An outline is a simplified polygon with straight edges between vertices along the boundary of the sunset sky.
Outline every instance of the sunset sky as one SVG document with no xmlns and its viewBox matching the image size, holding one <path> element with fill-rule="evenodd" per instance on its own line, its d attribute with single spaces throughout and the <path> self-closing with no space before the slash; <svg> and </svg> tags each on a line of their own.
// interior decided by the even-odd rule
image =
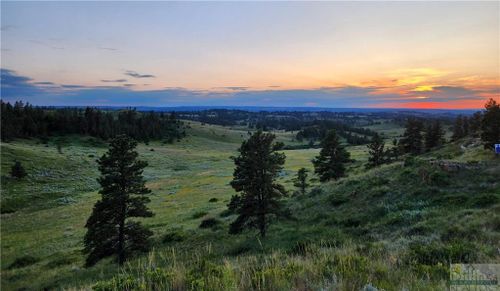
<svg viewBox="0 0 500 291">
<path fill-rule="evenodd" d="M 500 5 L 498 1 L 483 2 L 193 2 L 9 2 L 1 1 L 1 98 L 7 101 L 23 100 L 39 105 L 85 105 L 170 106 L 188 105 L 345 107 L 460 108 L 481 108 L 487 98 L 500 99 Z"/>
</svg>

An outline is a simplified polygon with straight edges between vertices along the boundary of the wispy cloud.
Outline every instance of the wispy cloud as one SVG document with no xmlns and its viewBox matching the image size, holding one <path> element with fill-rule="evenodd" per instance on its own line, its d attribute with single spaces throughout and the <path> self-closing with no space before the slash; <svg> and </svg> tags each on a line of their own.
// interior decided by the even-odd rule
<svg viewBox="0 0 500 291">
<path fill-rule="evenodd" d="M 128 70 L 123 74 L 136 78 L 155 78 L 155 76 L 151 74 L 139 74 L 139 73 L 135 71 Z"/>
<path fill-rule="evenodd" d="M 128 81 L 125 79 L 118 79 L 112 80 L 105 79 L 101 80 L 101 82 L 110 83 L 123 83 Z"/>
<path fill-rule="evenodd" d="M 80 85 L 68 84 L 64 84 L 60 86 L 63 88 L 68 89 L 80 89 L 87 88 L 86 86 Z"/>
<path fill-rule="evenodd" d="M 107 47 L 99 47 L 99 49 L 109 51 L 118 51 L 118 50 L 117 48 Z"/>
<path fill-rule="evenodd" d="M 44 81 L 42 82 L 33 82 L 33 84 L 40 85 L 55 85 L 55 83 L 51 82 Z"/>
<path fill-rule="evenodd" d="M 61 46 L 56 46 L 43 41 L 35 40 L 29 40 L 29 42 L 42 46 L 53 49 L 58 50 L 64 50 L 65 48 Z"/>
<path fill-rule="evenodd" d="M 240 91 L 245 91 L 249 89 L 249 87 L 243 86 L 228 86 L 224 87 L 215 87 L 212 89 L 219 90 L 223 90 Z"/>
</svg>

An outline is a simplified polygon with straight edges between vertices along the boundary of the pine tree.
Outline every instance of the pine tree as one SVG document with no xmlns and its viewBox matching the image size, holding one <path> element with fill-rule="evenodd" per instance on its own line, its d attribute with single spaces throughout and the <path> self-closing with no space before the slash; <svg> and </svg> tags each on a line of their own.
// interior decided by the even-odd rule
<svg viewBox="0 0 500 291">
<path fill-rule="evenodd" d="M 422 132 L 423 125 L 421 121 L 414 118 L 409 118 L 407 121 L 405 131 L 400 141 L 401 146 L 404 153 L 409 153 L 415 155 L 420 154 L 422 150 L 422 135 L 421 130 Z"/>
<path fill-rule="evenodd" d="M 455 141 L 465 136 L 464 132 L 463 119 L 461 115 L 459 115 L 455 120 L 455 122 L 453 127 L 453 131 L 452 140 Z"/>
<path fill-rule="evenodd" d="M 384 163 L 385 161 L 385 152 L 384 150 L 385 144 L 382 138 L 377 134 L 375 134 L 372 138 L 371 143 L 367 145 L 367 146 L 369 150 L 369 155 L 368 162 L 366 166 L 368 168 L 376 167 Z"/>
<path fill-rule="evenodd" d="M 494 99 L 490 99 L 485 105 L 486 112 L 484 112 L 481 127 L 482 131 L 481 138 L 484 144 L 484 149 L 489 149 L 493 147 L 495 143 L 500 143 L 500 105 Z"/>
<path fill-rule="evenodd" d="M 97 180 L 101 186 L 101 198 L 94 206 L 93 211 L 86 224 L 87 232 L 84 239 L 85 251 L 88 255 L 86 261 L 87 266 L 93 265 L 100 260 L 106 257 L 117 255 L 119 264 L 123 264 L 128 256 L 135 251 L 146 251 L 149 245 L 148 239 L 153 233 L 137 222 L 128 219 L 134 217 L 150 217 L 154 214 L 147 208 L 146 203 L 150 201 L 146 195 L 151 192 L 146 186 L 142 175 L 143 169 L 147 166 L 146 162 L 137 160 L 138 154 L 135 149 L 138 143 L 124 135 L 116 136 L 111 142 L 109 150 L 98 161 L 101 177 Z"/>
<path fill-rule="evenodd" d="M 469 127 L 471 135 L 474 137 L 479 137 L 481 128 L 481 124 L 482 120 L 483 117 L 481 112 L 475 112 L 470 119 L 470 123 Z"/>
<path fill-rule="evenodd" d="M 322 140 L 321 145 L 322 148 L 319 155 L 313 160 L 313 164 L 315 168 L 315 172 L 320 176 L 320 181 L 323 182 L 333 179 L 335 180 L 345 175 L 345 168 L 344 164 L 350 161 L 350 155 L 340 143 L 337 135 L 335 130 L 330 130 L 324 139 Z"/>
<path fill-rule="evenodd" d="M 444 140 L 444 132 L 442 128 L 441 124 L 439 120 L 435 120 L 433 123 L 428 125 L 426 129 L 425 136 L 425 147 L 427 151 L 428 151 L 437 146 L 439 146 L 443 144 Z"/>
<path fill-rule="evenodd" d="M 297 173 L 297 177 L 294 180 L 294 186 L 298 188 L 299 189 L 301 194 L 304 195 L 306 194 L 306 190 L 309 185 L 307 182 L 307 178 L 308 174 L 307 175 L 308 170 L 305 168 L 300 168 Z"/>
<path fill-rule="evenodd" d="M 15 161 L 14 165 L 11 168 L 11 169 L 10 173 L 11 177 L 21 179 L 27 176 L 27 174 L 24 168 L 20 162 L 19 161 Z"/>
<path fill-rule="evenodd" d="M 469 118 L 467 116 L 463 116 L 462 119 L 462 129 L 463 135 L 464 137 L 469 135 Z"/>
<path fill-rule="evenodd" d="M 275 135 L 268 133 L 264 133 L 259 130 L 251 136 L 248 140 L 244 141 L 239 149 L 239 157 L 232 157 L 236 166 L 233 175 L 233 179 L 231 185 L 239 195 L 235 195 L 231 200 L 230 206 L 232 210 L 238 214 L 237 218 L 230 226 L 230 234 L 236 234 L 241 232 L 246 228 L 257 228 L 262 238 L 265 237 L 271 217 L 283 215 L 282 209 L 279 199 L 286 194 L 285 188 L 275 181 L 283 167 L 286 158 L 284 154 L 276 152 L 284 145 L 281 143 L 274 143 Z"/>
</svg>

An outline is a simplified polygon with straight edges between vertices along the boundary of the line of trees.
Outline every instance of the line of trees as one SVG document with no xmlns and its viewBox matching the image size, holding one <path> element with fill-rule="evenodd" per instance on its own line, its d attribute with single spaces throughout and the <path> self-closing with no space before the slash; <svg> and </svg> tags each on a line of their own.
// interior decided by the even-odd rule
<svg viewBox="0 0 500 291">
<path fill-rule="evenodd" d="M 314 140 L 321 140 L 325 138 L 332 129 L 334 129 L 338 135 L 346 139 L 347 143 L 354 145 L 368 144 L 370 141 L 369 137 L 373 136 L 377 133 L 369 129 L 363 128 L 353 127 L 343 123 L 329 120 L 315 120 L 308 125 L 303 127 L 296 135 L 296 138 L 299 142 L 305 139 Z"/>
<path fill-rule="evenodd" d="M 1 101 L 1 138 L 3 142 L 15 138 L 45 137 L 55 135 L 80 134 L 98 137 L 106 140 L 120 134 L 125 134 L 139 141 L 147 141 L 153 139 L 161 139 L 168 142 L 172 142 L 185 136 L 185 131 L 182 124 L 176 117 L 174 113 L 170 114 L 151 112 L 144 113 L 131 109 L 116 111 L 105 111 L 89 107 L 84 109 L 78 108 L 50 108 L 36 107 L 19 101 L 12 104 Z"/>
<path fill-rule="evenodd" d="M 471 117 L 461 115 L 457 116 L 453 125 L 453 132 L 451 140 L 456 141 L 467 136 L 476 137 L 480 137 L 484 145 L 485 149 L 492 149 L 495 143 L 500 143 L 500 105 L 494 99 L 490 99 L 485 105 L 485 112 L 475 112 Z M 406 123 L 404 135 L 399 142 L 400 152 L 416 155 L 428 151 L 445 143 L 444 132 L 440 121 L 436 120 L 425 127 L 422 120 L 415 118 L 409 118 Z"/>
</svg>

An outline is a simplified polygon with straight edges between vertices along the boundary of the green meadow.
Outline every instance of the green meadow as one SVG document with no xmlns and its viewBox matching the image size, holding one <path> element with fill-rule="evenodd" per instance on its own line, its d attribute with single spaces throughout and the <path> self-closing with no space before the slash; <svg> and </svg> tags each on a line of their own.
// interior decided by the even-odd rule
<svg viewBox="0 0 500 291">
<path fill-rule="evenodd" d="M 235 218 L 225 212 L 230 198 L 235 192 L 230 185 L 234 166 L 230 157 L 236 155 L 240 142 L 248 137 L 248 130 L 188 122 L 188 136 L 170 145 L 155 141 L 138 145 L 139 156 L 149 164 L 144 173 L 148 187 L 152 190 L 150 207 L 156 216 L 142 220 L 154 233 L 154 248 L 150 253 L 134 257 L 122 268 L 110 260 L 105 260 L 90 268 L 84 268 L 83 243 L 84 225 L 99 195 L 98 175 L 96 159 L 106 151 L 106 144 L 96 138 L 77 136 L 65 136 L 61 154 L 57 149 L 54 137 L 45 144 L 38 140 L 17 140 L 1 144 L 2 191 L 1 196 L 1 283 L 4 290 L 72 289 L 127 290 L 353 290 L 372 288 L 390 290 L 442 290 L 447 288 L 448 264 L 452 262 L 500 263 L 500 182 L 500 161 L 479 145 L 461 146 L 468 141 L 452 143 L 417 158 L 408 158 L 370 171 L 363 168 L 367 158 L 366 146 L 349 146 L 348 150 L 355 161 L 348 166 L 348 177 L 321 185 L 314 176 L 311 161 L 319 149 L 285 150 L 286 163 L 279 180 L 290 193 L 285 202 L 292 214 L 291 218 L 274 221 L 267 237 L 261 240 L 253 230 L 237 235 L 228 235 L 228 224 Z M 306 196 L 296 195 L 292 180 L 300 167 L 309 168 L 312 187 Z M 403 131 L 394 124 L 384 123 L 370 128 L 383 133 L 388 143 Z M 9 177 L 10 166 L 17 160 L 22 162 L 29 175 L 19 181 Z M 445 171 L 430 160 L 453 161 L 464 166 L 458 171 Z M 289 145 L 299 145 L 292 133 L 276 132 L 277 140 Z M 211 218 L 216 222 L 210 228 L 199 228 L 201 221 Z"/>
</svg>

